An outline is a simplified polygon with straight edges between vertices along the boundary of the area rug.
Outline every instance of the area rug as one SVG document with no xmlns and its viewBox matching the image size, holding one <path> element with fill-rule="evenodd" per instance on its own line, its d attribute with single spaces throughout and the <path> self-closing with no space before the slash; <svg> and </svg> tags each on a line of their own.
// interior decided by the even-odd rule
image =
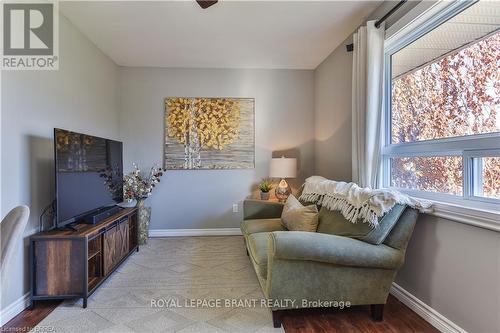
<svg viewBox="0 0 500 333">
<path fill-rule="evenodd" d="M 44 330 L 59 332 L 250 332 L 283 332 L 283 329 L 273 329 L 270 309 L 260 306 L 259 302 L 263 297 L 257 278 L 249 260 L 246 255 L 242 236 L 228 236 L 226 237 L 178 237 L 150 239 L 147 245 L 141 247 L 139 252 L 132 255 L 88 300 L 88 308 L 83 310 L 81 300 L 65 301 L 38 325 L 32 332 Z"/>
</svg>

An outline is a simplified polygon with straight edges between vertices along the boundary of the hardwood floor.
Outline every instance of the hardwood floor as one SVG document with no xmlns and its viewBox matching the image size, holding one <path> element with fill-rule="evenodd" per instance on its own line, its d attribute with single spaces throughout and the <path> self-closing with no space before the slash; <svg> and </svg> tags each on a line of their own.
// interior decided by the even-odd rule
<svg viewBox="0 0 500 333">
<path fill-rule="evenodd" d="M 26 309 L 0 328 L 0 332 L 27 332 L 33 328 L 53 311 L 62 301 L 37 301 L 33 310 Z"/>
<path fill-rule="evenodd" d="M 334 333 L 378 333 L 404 333 L 408 332 L 417 333 L 437 333 L 439 331 L 391 295 L 389 295 L 388 301 L 384 308 L 384 319 L 380 322 L 373 321 L 370 315 L 369 306 L 363 306 L 340 310 L 318 309 L 298 310 L 301 312 L 290 315 L 284 315 L 282 319 L 283 324 L 286 333 L 319 333 L 323 332 Z"/>
<path fill-rule="evenodd" d="M 334 333 L 360 333 L 364 332 L 375 333 L 379 332 L 384 333 L 403 333 L 407 332 L 418 333 L 435 333 L 440 332 L 391 295 L 384 309 L 384 320 L 381 322 L 376 322 L 371 319 L 368 306 L 364 307 L 353 307 L 348 309 L 338 310 L 328 310 L 320 309 L 300 310 L 291 315 L 287 314 L 283 316 L 283 324 L 286 333 L 319 333 L 323 332 Z M 34 310 L 25 310 L 1 328 L 0 332 L 12 332 L 19 331 L 26 332 L 33 327 L 37 325 L 40 321 L 51 313 L 60 303 L 60 301 L 41 301 L 36 303 Z"/>
</svg>

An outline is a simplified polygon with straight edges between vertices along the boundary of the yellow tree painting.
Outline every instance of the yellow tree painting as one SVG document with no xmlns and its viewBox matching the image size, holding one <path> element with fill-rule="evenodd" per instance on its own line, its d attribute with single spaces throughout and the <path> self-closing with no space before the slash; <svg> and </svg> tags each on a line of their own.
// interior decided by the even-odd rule
<svg viewBox="0 0 500 333">
<path fill-rule="evenodd" d="M 164 163 L 165 169 L 231 169 L 254 168 L 254 99 L 229 98 L 173 97 L 165 99 L 165 154 Z"/>
</svg>

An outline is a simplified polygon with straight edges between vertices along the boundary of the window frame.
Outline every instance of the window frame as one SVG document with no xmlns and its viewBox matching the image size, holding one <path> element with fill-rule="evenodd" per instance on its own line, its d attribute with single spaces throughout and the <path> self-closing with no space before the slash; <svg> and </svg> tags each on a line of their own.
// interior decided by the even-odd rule
<svg viewBox="0 0 500 333">
<path fill-rule="evenodd" d="M 438 2 L 434 5 L 424 9 L 422 14 L 412 18 L 410 22 L 393 33 L 386 40 L 384 48 L 384 91 L 382 119 L 382 138 L 380 180 L 382 187 L 391 188 L 390 171 L 390 159 L 394 157 L 437 156 L 463 156 L 463 195 L 459 196 L 444 193 L 396 188 L 396 189 L 414 196 L 437 202 L 442 211 L 447 211 L 453 215 L 458 211 L 467 210 L 466 214 L 460 214 L 468 217 L 478 215 L 474 212 L 479 212 L 480 219 L 484 219 L 486 213 L 488 223 L 493 222 L 493 229 L 500 231 L 500 200 L 475 195 L 473 191 L 473 168 L 474 158 L 481 157 L 500 156 L 500 132 L 446 138 L 394 144 L 391 142 L 392 132 L 392 75 L 391 56 L 400 50 L 474 4 L 479 1 L 459 1 L 451 3 Z M 461 222 L 466 223 L 463 218 L 455 218 Z M 408 16 L 414 16 L 410 12 Z"/>
<path fill-rule="evenodd" d="M 464 182 L 464 188 L 463 190 L 465 199 L 488 203 L 496 204 L 500 204 L 500 199 L 497 199 L 480 196 L 475 193 L 476 188 L 473 183 L 482 183 L 482 165 L 475 159 L 486 157 L 500 157 L 500 149 L 487 149 L 485 150 L 463 150 Z M 479 170 L 479 172 L 474 172 L 475 168 Z"/>
</svg>

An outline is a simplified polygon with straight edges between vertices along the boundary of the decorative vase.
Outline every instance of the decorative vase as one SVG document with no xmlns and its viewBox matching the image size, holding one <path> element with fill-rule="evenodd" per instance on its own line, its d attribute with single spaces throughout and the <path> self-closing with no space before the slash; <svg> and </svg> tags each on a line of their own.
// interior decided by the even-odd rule
<svg viewBox="0 0 500 333">
<path fill-rule="evenodd" d="M 139 198 L 141 199 L 137 199 L 136 207 L 138 208 L 139 230 L 139 245 L 144 245 L 147 243 L 149 226 L 151 213 L 151 207 L 146 207 L 145 204 L 145 198 Z"/>
<path fill-rule="evenodd" d="M 262 192 L 261 190 L 260 194 L 261 200 L 269 200 L 270 196 L 270 192 Z"/>
</svg>

